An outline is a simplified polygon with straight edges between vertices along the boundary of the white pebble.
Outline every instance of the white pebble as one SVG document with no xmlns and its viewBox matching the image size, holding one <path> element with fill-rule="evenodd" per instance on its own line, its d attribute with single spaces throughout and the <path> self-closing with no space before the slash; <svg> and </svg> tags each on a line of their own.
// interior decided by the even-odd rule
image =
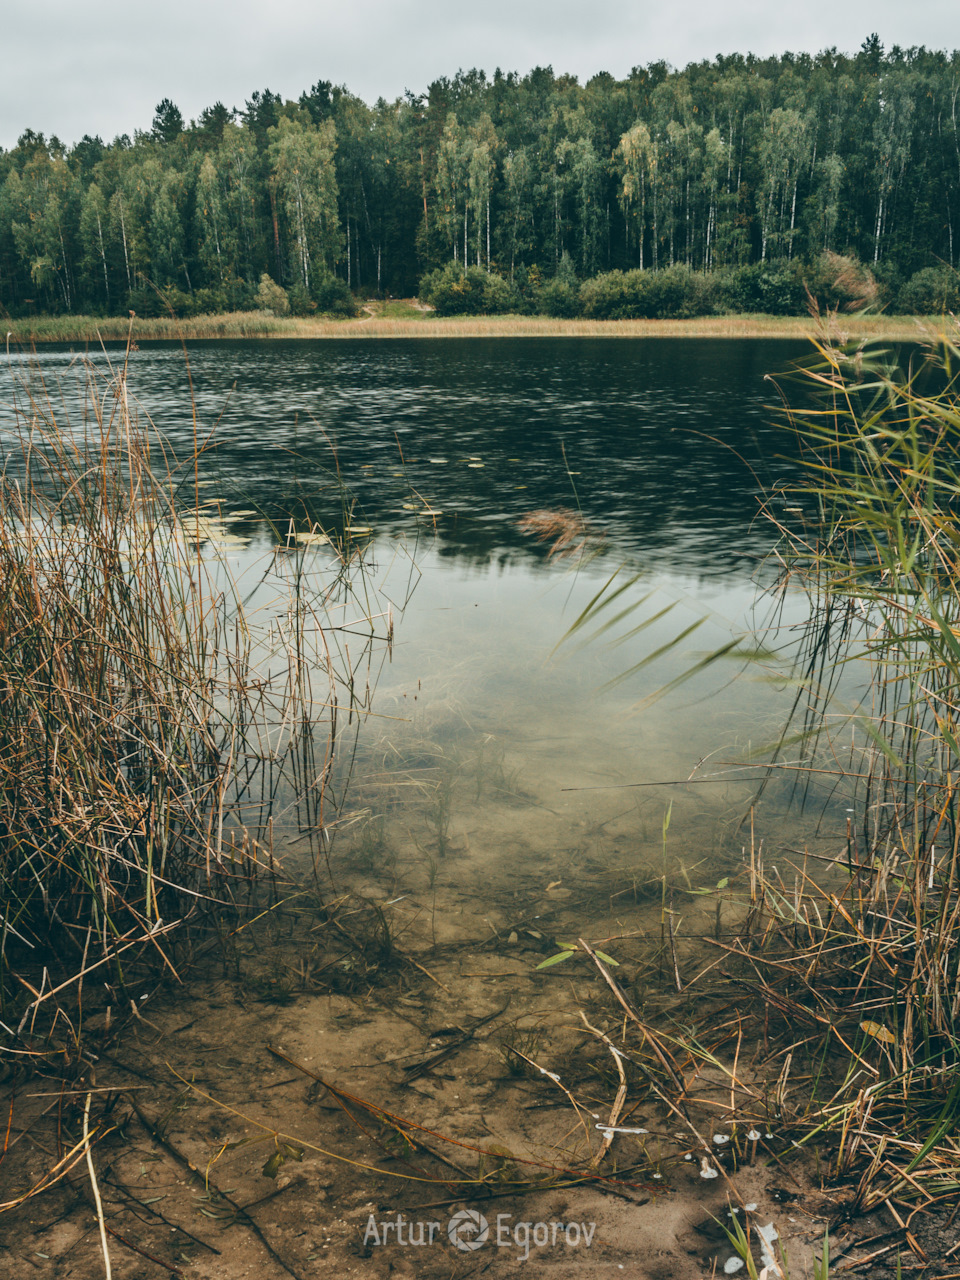
<svg viewBox="0 0 960 1280">
<path fill-rule="evenodd" d="M 731 1275 L 741 1270 L 745 1265 L 743 1259 L 736 1257 L 730 1257 L 724 1265 L 724 1274 Z"/>
</svg>

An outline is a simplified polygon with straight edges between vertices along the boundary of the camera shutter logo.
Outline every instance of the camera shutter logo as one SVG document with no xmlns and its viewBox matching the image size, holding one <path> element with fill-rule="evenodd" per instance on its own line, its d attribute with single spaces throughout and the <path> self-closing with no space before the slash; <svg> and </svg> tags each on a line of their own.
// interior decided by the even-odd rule
<svg viewBox="0 0 960 1280">
<path fill-rule="evenodd" d="M 448 1224 L 447 1232 L 451 1245 L 462 1251 L 472 1251 L 481 1248 L 490 1235 L 487 1221 L 483 1215 L 476 1210 L 464 1209 L 453 1215 Z"/>
</svg>

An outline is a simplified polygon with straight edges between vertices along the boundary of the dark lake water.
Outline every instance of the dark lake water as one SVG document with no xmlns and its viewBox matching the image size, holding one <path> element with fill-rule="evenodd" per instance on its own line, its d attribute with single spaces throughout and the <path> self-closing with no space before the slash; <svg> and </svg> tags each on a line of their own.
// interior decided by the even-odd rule
<svg viewBox="0 0 960 1280">
<path fill-rule="evenodd" d="M 791 697 L 782 668 L 725 658 L 696 669 L 703 657 L 764 622 L 767 606 L 757 601 L 776 532 L 760 509 L 764 495 L 779 516 L 791 502 L 777 491 L 799 478 L 796 447 L 777 410 L 777 390 L 766 378 L 809 354 L 803 343 L 753 340 L 446 339 L 441 340 L 214 342 L 189 345 L 189 371 L 177 345 L 148 345 L 131 356 L 130 392 L 178 457 L 204 442 L 199 468 L 203 494 L 240 542 L 226 552 L 236 574 L 249 573 L 276 543 L 276 530 L 315 522 L 333 537 L 358 526 L 375 600 L 395 613 L 395 643 L 380 659 L 373 714 L 363 725 L 341 822 L 344 841 L 383 885 L 382 854 L 411 863 L 450 854 L 481 879 L 497 868 L 536 867 L 546 882 L 569 879 L 585 861 L 638 875 L 668 859 L 682 867 L 723 867 L 742 845 L 738 825 L 750 803 L 756 773 L 731 767 L 776 734 Z M 36 359 L 63 423 L 76 428 L 82 416 L 82 369 L 75 351 L 49 348 Z M 531 533 L 530 513 L 579 513 L 588 537 L 561 556 Z M 771 837 L 802 821 L 786 807 L 786 787 L 772 787 L 764 801 Z M 623 585 L 623 593 L 589 625 L 569 635 L 577 619 Z M 800 598 L 786 608 L 802 616 Z"/>
<path fill-rule="evenodd" d="M 413 489 L 445 514 L 437 526 L 437 552 L 476 561 L 500 557 L 540 558 L 516 524 L 530 509 L 579 506 L 619 553 L 699 577 L 729 574 L 769 550 L 769 529 L 756 522 L 758 492 L 794 475 L 793 442 L 770 407 L 779 397 L 764 376 L 782 371 L 809 352 L 808 344 L 767 340 L 446 339 L 439 340 L 212 342 L 191 345 L 189 371 L 177 344 L 152 344 L 132 355 L 132 390 L 161 433 L 184 453 L 194 433 L 191 392 L 201 440 L 216 428 L 201 466 L 206 476 L 216 476 L 226 492 L 281 515 L 308 491 L 328 522 L 337 522 L 339 503 L 331 482 L 337 464 L 363 516 L 382 532 L 411 528 L 403 506 Z M 40 366 L 69 402 L 71 381 L 80 377 L 75 351 L 43 349 Z"/>
</svg>

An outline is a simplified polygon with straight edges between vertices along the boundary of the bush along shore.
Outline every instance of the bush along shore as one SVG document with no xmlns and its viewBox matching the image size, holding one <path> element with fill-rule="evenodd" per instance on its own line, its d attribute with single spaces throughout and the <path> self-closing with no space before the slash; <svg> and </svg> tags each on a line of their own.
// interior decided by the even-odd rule
<svg viewBox="0 0 960 1280">
<path fill-rule="evenodd" d="M 420 299 L 442 316 L 490 314 L 534 314 L 567 319 L 675 319 L 735 314 L 762 314 L 772 316 L 804 316 L 812 310 L 859 311 L 867 307 L 882 307 L 896 314 L 940 314 L 960 308 L 960 273 L 946 267 L 925 269 L 897 290 L 881 284 L 872 271 L 852 257 L 824 251 L 812 263 L 778 262 L 699 272 L 680 264 L 657 270 L 616 270 L 579 280 L 569 256 L 565 254 L 555 275 L 544 280 L 537 271 L 517 273 L 512 281 L 478 267 L 465 268 L 454 262 L 425 276 L 420 283 Z"/>
<path fill-rule="evenodd" d="M 566 254 L 556 276 L 542 280 L 537 271 L 518 272 L 512 281 L 482 267 L 463 267 L 455 261 L 422 277 L 418 299 L 357 299 L 341 282 L 329 277 L 310 295 L 297 288 L 286 290 L 266 274 L 240 310 L 208 310 L 212 299 L 201 291 L 190 296 L 177 289 L 147 290 L 133 299 L 138 309 L 122 316 L 57 314 L 6 320 L 6 340 L 14 343 L 125 340 L 132 330 L 138 340 L 197 338 L 468 336 L 472 334 L 493 336 L 681 333 L 691 336 L 814 336 L 817 315 L 839 315 L 851 336 L 915 337 L 917 319 L 933 320 L 960 309 L 960 273 L 944 267 L 925 269 L 897 291 L 879 282 L 871 270 L 850 257 L 823 252 L 814 264 L 782 263 L 700 272 L 679 265 L 659 270 L 616 270 L 579 281 Z"/>
</svg>

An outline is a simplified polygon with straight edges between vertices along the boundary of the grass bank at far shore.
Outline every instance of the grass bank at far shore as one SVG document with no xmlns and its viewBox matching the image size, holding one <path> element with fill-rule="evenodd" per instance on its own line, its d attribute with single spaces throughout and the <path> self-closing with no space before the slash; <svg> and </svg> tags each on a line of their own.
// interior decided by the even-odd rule
<svg viewBox="0 0 960 1280">
<path fill-rule="evenodd" d="M 777 317 L 759 314 L 715 316 L 676 320 L 565 320 L 539 316 L 486 316 L 442 318 L 417 308 L 411 301 L 395 301 L 366 303 L 362 317 L 348 320 L 307 317 L 277 317 L 268 312 L 237 312 L 180 319 L 73 316 L 47 316 L 7 321 L 4 327 L 8 343 L 19 345 L 38 343 L 93 343 L 126 339 L 131 334 L 136 341 L 162 340 L 307 338 L 538 337 L 766 337 L 805 338 L 817 332 L 816 322 L 808 317 Z M 918 340 L 944 329 L 944 317 L 872 316 L 838 316 L 834 326 L 849 338 L 885 338 L 896 341 Z"/>
</svg>

